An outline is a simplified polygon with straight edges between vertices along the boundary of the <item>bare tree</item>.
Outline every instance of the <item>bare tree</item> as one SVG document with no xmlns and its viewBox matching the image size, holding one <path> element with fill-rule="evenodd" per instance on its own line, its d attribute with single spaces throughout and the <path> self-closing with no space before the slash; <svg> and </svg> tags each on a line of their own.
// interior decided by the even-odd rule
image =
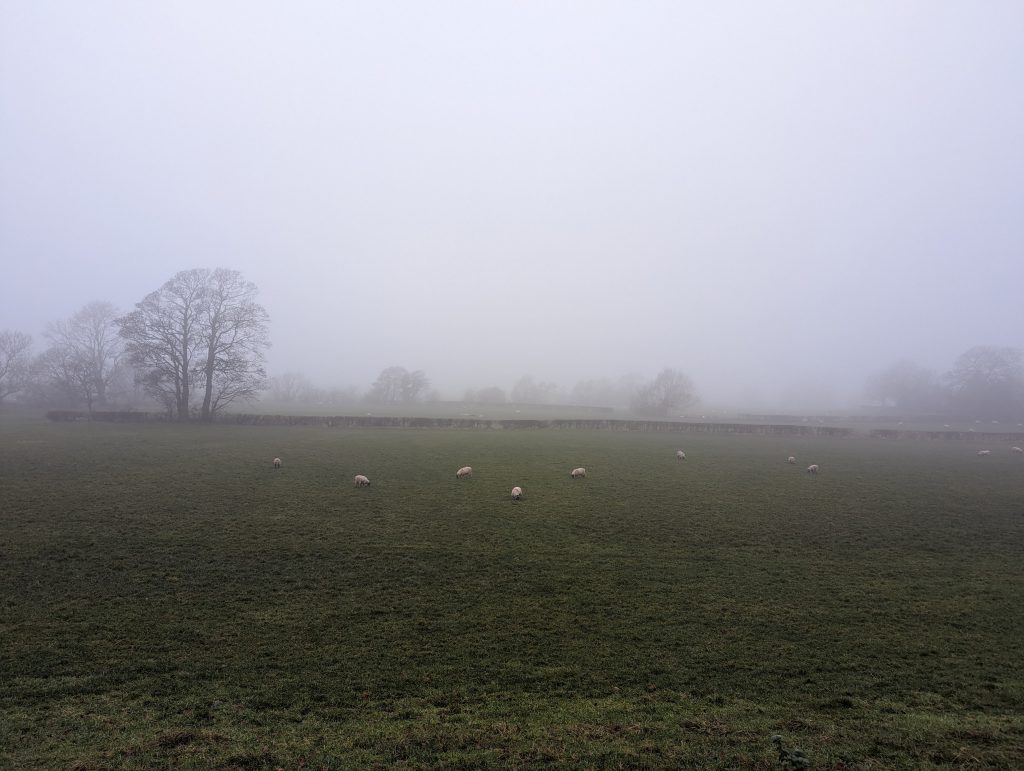
<svg viewBox="0 0 1024 771">
<path fill-rule="evenodd" d="M 367 401 L 381 403 L 392 403 L 398 401 L 401 391 L 402 380 L 409 374 L 404 367 L 392 366 L 382 370 L 366 395 Z"/>
<path fill-rule="evenodd" d="M 42 371 L 58 385 L 58 390 L 74 395 L 76 401 L 85 401 L 90 413 L 95 405 L 107 403 L 111 386 L 122 374 L 123 341 L 118 337 L 116 322 L 118 314 L 112 303 L 96 301 L 84 306 L 68 320 L 51 324 L 45 334 L 52 346 L 40 360 Z"/>
<path fill-rule="evenodd" d="M 0 404 L 7 397 L 22 390 L 26 384 L 29 371 L 30 360 L 31 336 L 17 331 L 6 330 L 0 333 Z"/>
<path fill-rule="evenodd" d="M 317 391 L 305 375 L 299 372 L 286 372 L 269 378 L 270 397 L 274 402 L 285 403 L 308 401 Z"/>
<path fill-rule="evenodd" d="M 407 373 L 401 384 L 401 400 L 406 403 L 411 403 L 417 401 L 422 393 L 426 390 L 429 385 L 429 380 L 426 375 L 421 369 Z"/>
<path fill-rule="evenodd" d="M 204 384 L 204 395 L 200 415 L 203 421 L 212 420 L 213 415 L 232 402 L 251 400 L 266 386 L 266 377 L 263 365 L 263 351 L 268 345 L 268 313 L 254 299 L 258 290 L 252 282 L 245 281 L 239 270 L 217 269 L 208 276 L 200 314 L 204 353 L 202 368 Z"/>
<path fill-rule="evenodd" d="M 952 369 L 945 376 L 954 404 L 972 416 L 983 417 L 1007 417 L 1018 414 L 1024 409 L 1024 356 L 1020 350 L 1012 347 L 976 346 L 962 353 L 956 360 Z"/>
<path fill-rule="evenodd" d="M 687 375 L 676 370 L 666 368 L 659 373 L 654 380 L 643 386 L 635 393 L 631 403 L 633 410 L 639 414 L 658 416 L 664 416 L 675 410 L 682 408 L 694 403 L 696 399 L 693 383 Z"/>
<path fill-rule="evenodd" d="M 238 271 L 195 269 L 179 273 L 136 305 L 136 310 L 117 320 L 130 359 L 146 392 L 163 402 L 179 421 L 189 421 L 193 395 L 197 387 L 202 389 L 203 399 L 199 414 L 208 421 L 221 409 L 234 401 L 251 399 L 265 384 L 261 352 L 266 345 L 267 315 L 263 308 L 253 302 L 256 286 L 244 281 Z"/>
<path fill-rule="evenodd" d="M 97 400 L 96 384 L 84 358 L 76 355 L 72 348 L 62 345 L 53 345 L 37 357 L 33 366 L 33 375 L 44 383 L 42 391 L 51 403 L 58 403 L 70 406 L 77 406 L 84 402 L 91 415 Z"/>
<path fill-rule="evenodd" d="M 429 385 L 429 380 L 423 371 L 419 370 L 412 372 L 407 371 L 404 367 L 394 366 L 385 369 L 381 372 L 365 398 L 369 401 L 379 403 L 414 402 Z"/>
<path fill-rule="evenodd" d="M 126 342 L 126 350 L 146 392 L 161 402 L 181 421 L 189 420 L 193 373 L 201 344 L 202 306 L 208 272 L 204 270 L 181 271 L 135 306 L 136 310 L 118 319 L 119 332 Z"/>
</svg>

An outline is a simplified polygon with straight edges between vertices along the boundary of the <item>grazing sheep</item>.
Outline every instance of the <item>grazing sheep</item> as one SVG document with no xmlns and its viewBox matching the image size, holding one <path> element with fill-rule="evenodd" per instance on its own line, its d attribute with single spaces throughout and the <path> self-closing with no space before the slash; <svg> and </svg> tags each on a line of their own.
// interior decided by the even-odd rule
<svg viewBox="0 0 1024 771">
<path fill-rule="evenodd" d="M 511 491 L 511 495 L 512 499 L 517 501 L 521 499 L 522 495 L 522 488 L 518 486 L 514 486 Z"/>
<path fill-rule="evenodd" d="M 812 474 L 818 474 L 819 470 L 819 466 L 816 464 L 812 464 L 806 469 L 807 473 Z"/>
<path fill-rule="evenodd" d="M 282 464 L 282 462 L 280 458 L 274 458 L 273 461 L 273 465 L 275 469 L 277 469 L 281 468 Z"/>
<path fill-rule="evenodd" d="M 1020 447 L 1014 446 L 1015 447 L 1011 447 L 1011 451 L 1015 453 L 1024 453 L 1024 449 Z"/>
<path fill-rule="evenodd" d="M 797 459 L 793 456 L 789 456 L 787 459 L 787 463 L 790 464 L 795 464 Z"/>
<path fill-rule="evenodd" d="M 988 456 L 992 453 L 991 452 L 990 450 L 979 450 L 977 453 L 978 456 Z"/>
<path fill-rule="evenodd" d="M 365 476 L 360 474 L 355 476 L 354 481 L 356 487 L 370 486 L 370 480 Z"/>
<path fill-rule="evenodd" d="M 677 450 L 676 455 L 677 459 L 681 460 L 685 460 L 686 456 L 683 450 Z"/>
<path fill-rule="evenodd" d="M 461 478 L 472 475 L 472 468 L 468 466 L 457 469 L 456 475 L 460 480 Z"/>
<path fill-rule="evenodd" d="M 572 470 L 571 473 L 571 477 L 575 479 L 575 478 L 586 477 L 586 472 L 585 468 L 580 467 Z"/>
</svg>

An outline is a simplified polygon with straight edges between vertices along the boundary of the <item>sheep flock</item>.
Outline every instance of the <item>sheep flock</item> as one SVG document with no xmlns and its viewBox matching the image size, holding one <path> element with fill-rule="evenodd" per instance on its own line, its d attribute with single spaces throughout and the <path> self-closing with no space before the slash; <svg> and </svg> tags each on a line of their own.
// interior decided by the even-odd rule
<svg viewBox="0 0 1024 771">
<path fill-rule="evenodd" d="M 456 470 L 455 475 L 457 479 L 464 479 L 472 476 L 474 469 L 470 466 L 462 466 Z M 368 477 L 362 474 L 357 474 L 354 478 L 354 487 L 370 487 L 371 483 Z M 588 473 L 584 467 L 576 467 L 569 472 L 572 479 L 585 479 Z M 517 485 L 512 488 L 511 493 L 512 500 L 517 501 L 521 500 L 523 496 L 522 487 Z M 818 464 L 811 464 L 806 469 L 806 473 L 810 475 L 819 475 L 820 468 Z M 272 465 L 274 469 L 280 469 L 283 465 L 280 456 L 272 459 Z M 977 450 L 976 455 L 980 457 L 986 457 L 991 455 L 992 451 L 988 449 Z M 1014 446 L 1009 449 L 1013 454 L 1024 454 L 1024 448 Z M 680 460 L 685 460 L 686 456 L 683 450 L 676 450 L 675 457 Z M 786 459 L 786 464 L 793 465 L 797 462 L 795 456 L 790 455 Z"/>
</svg>

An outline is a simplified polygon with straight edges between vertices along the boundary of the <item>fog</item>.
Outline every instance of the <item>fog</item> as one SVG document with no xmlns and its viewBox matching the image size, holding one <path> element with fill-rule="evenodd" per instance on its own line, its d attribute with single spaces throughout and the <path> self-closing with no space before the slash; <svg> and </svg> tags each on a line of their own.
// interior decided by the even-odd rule
<svg viewBox="0 0 1024 771">
<path fill-rule="evenodd" d="M 856 404 L 868 373 L 904 356 L 941 371 L 972 344 L 1024 347 L 1024 45 L 1024 4 L 1017 2 L 780 3 L 46 2 L 0 4 L 0 327 L 40 336 L 48 324 L 97 299 L 127 310 L 181 269 L 233 267 L 257 284 L 271 320 L 268 372 L 301 371 L 320 385 L 367 385 L 389 364 L 424 370 L 444 397 L 491 384 L 507 389 L 524 373 L 571 388 L 577 380 L 678 368 L 691 376 L 704 403 L 765 407 L 795 401 Z"/>
</svg>

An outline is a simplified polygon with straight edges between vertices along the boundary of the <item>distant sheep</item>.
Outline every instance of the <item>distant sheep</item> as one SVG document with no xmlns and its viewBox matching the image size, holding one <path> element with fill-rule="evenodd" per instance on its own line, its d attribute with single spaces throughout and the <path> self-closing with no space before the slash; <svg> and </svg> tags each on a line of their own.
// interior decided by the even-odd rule
<svg viewBox="0 0 1024 771">
<path fill-rule="evenodd" d="M 979 450 L 977 453 L 978 456 L 987 456 L 991 455 L 991 451 L 989 450 Z"/>
<path fill-rule="evenodd" d="M 806 469 L 807 473 L 812 474 L 818 474 L 819 470 L 819 466 L 816 464 L 812 464 Z"/>
<path fill-rule="evenodd" d="M 365 476 L 360 474 L 355 476 L 354 481 L 356 487 L 370 486 L 370 480 Z"/>
<path fill-rule="evenodd" d="M 1012 447 L 1011 446 L 1011 451 L 1015 453 L 1024 453 L 1024 449 L 1020 447 L 1016 446 Z"/>
<path fill-rule="evenodd" d="M 522 488 L 518 486 L 514 486 L 511 491 L 511 495 L 512 499 L 517 501 L 521 499 L 522 495 Z"/>
<path fill-rule="evenodd" d="M 787 463 L 790 464 L 795 464 L 797 459 L 793 456 L 789 456 L 787 459 Z"/>
<path fill-rule="evenodd" d="M 467 466 L 466 467 L 462 467 L 457 470 L 456 475 L 459 479 L 464 477 L 471 476 L 473 471 L 471 467 Z"/>
<path fill-rule="evenodd" d="M 686 458 L 685 452 L 682 450 L 677 450 L 676 455 L 677 459 L 681 460 L 685 460 Z"/>
<path fill-rule="evenodd" d="M 273 460 L 273 465 L 275 469 L 277 469 L 281 468 L 282 464 L 282 462 L 280 458 L 275 457 Z"/>
<path fill-rule="evenodd" d="M 576 478 L 586 477 L 586 472 L 585 468 L 579 467 L 581 468 L 576 468 L 571 471 L 571 477 L 575 479 Z"/>
</svg>

